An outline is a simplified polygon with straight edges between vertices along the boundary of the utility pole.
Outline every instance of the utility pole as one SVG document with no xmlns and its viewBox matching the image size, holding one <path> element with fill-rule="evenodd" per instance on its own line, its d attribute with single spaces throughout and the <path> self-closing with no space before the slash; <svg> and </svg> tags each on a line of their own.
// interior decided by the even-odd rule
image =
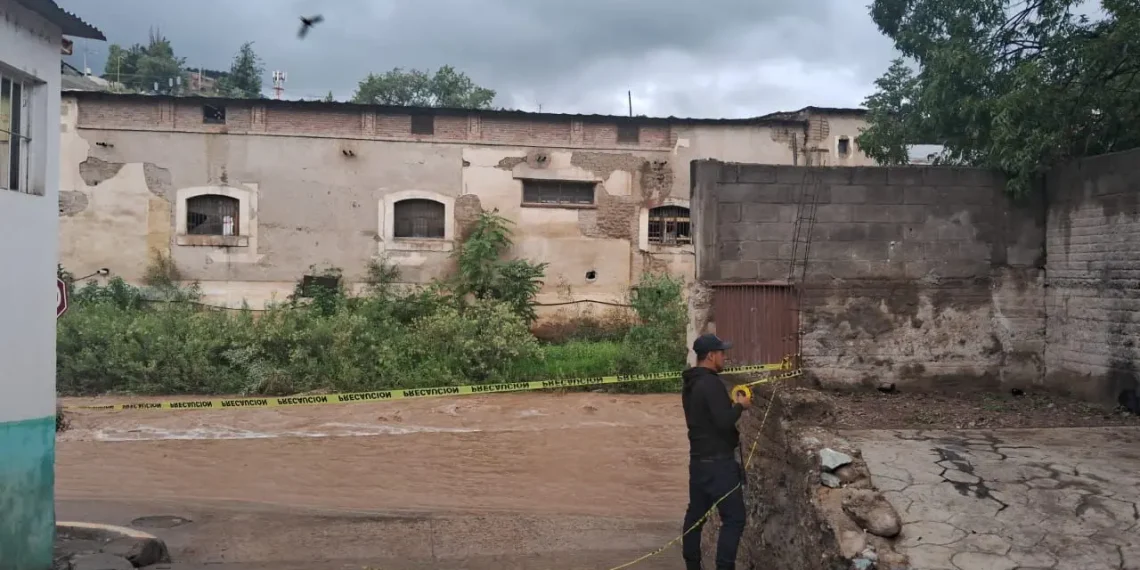
<svg viewBox="0 0 1140 570">
<path fill-rule="evenodd" d="M 280 71 L 273 71 L 272 75 L 273 85 L 274 83 L 273 89 L 277 100 L 282 99 L 282 94 L 284 90 L 284 84 L 287 80 L 287 76 L 286 72 Z"/>
<path fill-rule="evenodd" d="M 632 97 L 631 90 L 630 90 L 628 91 L 627 92 L 627 96 L 629 111 L 629 116 L 633 118 L 632 103 Z"/>
</svg>

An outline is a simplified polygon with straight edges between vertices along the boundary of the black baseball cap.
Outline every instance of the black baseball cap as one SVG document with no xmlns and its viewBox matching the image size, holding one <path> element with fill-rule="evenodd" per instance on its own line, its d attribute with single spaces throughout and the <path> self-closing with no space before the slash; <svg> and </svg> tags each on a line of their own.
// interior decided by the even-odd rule
<svg viewBox="0 0 1140 570">
<path fill-rule="evenodd" d="M 706 353 L 716 351 L 724 351 L 732 348 L 732 343 L 721 339 L 713 334 L 704 334 L 697 338 L 693 344 L 693 350 L 697 353 Z"/>
</svg>

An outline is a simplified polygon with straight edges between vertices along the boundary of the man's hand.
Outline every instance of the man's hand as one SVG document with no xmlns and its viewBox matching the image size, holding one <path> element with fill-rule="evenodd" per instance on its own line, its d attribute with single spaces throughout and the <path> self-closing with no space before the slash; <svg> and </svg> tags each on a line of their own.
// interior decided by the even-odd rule
<svg viewBox="0 0 1140 570">
<path fill-rule="evenodd" d="M 742 392 L 735 393 L 735 402 L 740 405 L 746 410 L 750 408 L 752 404 L 751 398 L 746 394 Z"/>
</svg>

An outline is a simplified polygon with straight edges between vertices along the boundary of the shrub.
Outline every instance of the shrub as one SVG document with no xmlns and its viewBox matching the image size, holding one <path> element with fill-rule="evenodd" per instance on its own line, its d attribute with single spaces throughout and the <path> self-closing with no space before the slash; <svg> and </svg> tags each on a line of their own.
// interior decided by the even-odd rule
<svg viewBox="0 0 1140 570">
<path fill-rule="evenodd" d="M 156 286 L 134 287 L 115 277 L 104 286 L 93 282 L 73 289 L 72 308 L 58 320 L 57 378 L 60 392 L 70 394 L 124 392 L 145 394 L 216 393 L 286 394 L 319 390 L 353 391 L 668 371 L 685 365 L 685 309 L 680 282 L 666 276 L 646 274 L 630 295 L 631 312 L 612 311 L 599 319 L 584 311 L 559 344 L 542 345 L 528 329 L 534 318 L 534 297 L 540 287 L 545 265 L 502 258 L 511 245 L 505 219 L 485 213 L 457 255 L 459 270 L 453 278 L 421 287 L 400 287 L 398 271 L 381 258 L 367 267 L 367 293 L 355 298 L 346 292 L 339 268 L 310 269 L 309 275 L 336 277 L 336 286 L 299 283 L 290 298 L 256 315 L 251 310 L 218 310 L 202 305 L 198 288 L 156 278 Z M 623 391 L 676 389 L 676 382 L 666 381 L 619 386 Z"/>
</svg>

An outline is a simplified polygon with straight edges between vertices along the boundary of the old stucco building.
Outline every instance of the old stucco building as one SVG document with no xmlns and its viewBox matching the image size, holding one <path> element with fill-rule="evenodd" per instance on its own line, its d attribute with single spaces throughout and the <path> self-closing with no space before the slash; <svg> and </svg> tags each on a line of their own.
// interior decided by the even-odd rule
<svg viewBox="0 0 1140 570">
<path fill-rule="evenodd" d="M 495 209 L 515 223 L 515 255 L 550 264 L 540 303 L 573 299 L 620 300 L 646 268 L 691 278 L 694 270 L 688 216 L 690 161 L 703 158 L 770 164 L 865 165 L 871 163 L 854 145 L 863 120 L 861 110 L 812 108 L 749 119 L 722 120 L 597 116 L 515 112 L 395 108 L 335 103 L 155 97 L 104 93 L 65 93 L 60 208 L 63 265 L 80 276 L 106 268 L 130 281 L 139 281 L 157 254 L 172 260 L 184 280 L 198 280 L 209 302 L 237 306 L 246 300 L 252 307 L 286 296 L 311 266 L 341 268 L 348 282 L 359 282 L 370 260 L 382 256 L 401 269 L 402 281 L 423 283 L 450 271 L 449 256 L 481 210 Z"/>
</svg>

